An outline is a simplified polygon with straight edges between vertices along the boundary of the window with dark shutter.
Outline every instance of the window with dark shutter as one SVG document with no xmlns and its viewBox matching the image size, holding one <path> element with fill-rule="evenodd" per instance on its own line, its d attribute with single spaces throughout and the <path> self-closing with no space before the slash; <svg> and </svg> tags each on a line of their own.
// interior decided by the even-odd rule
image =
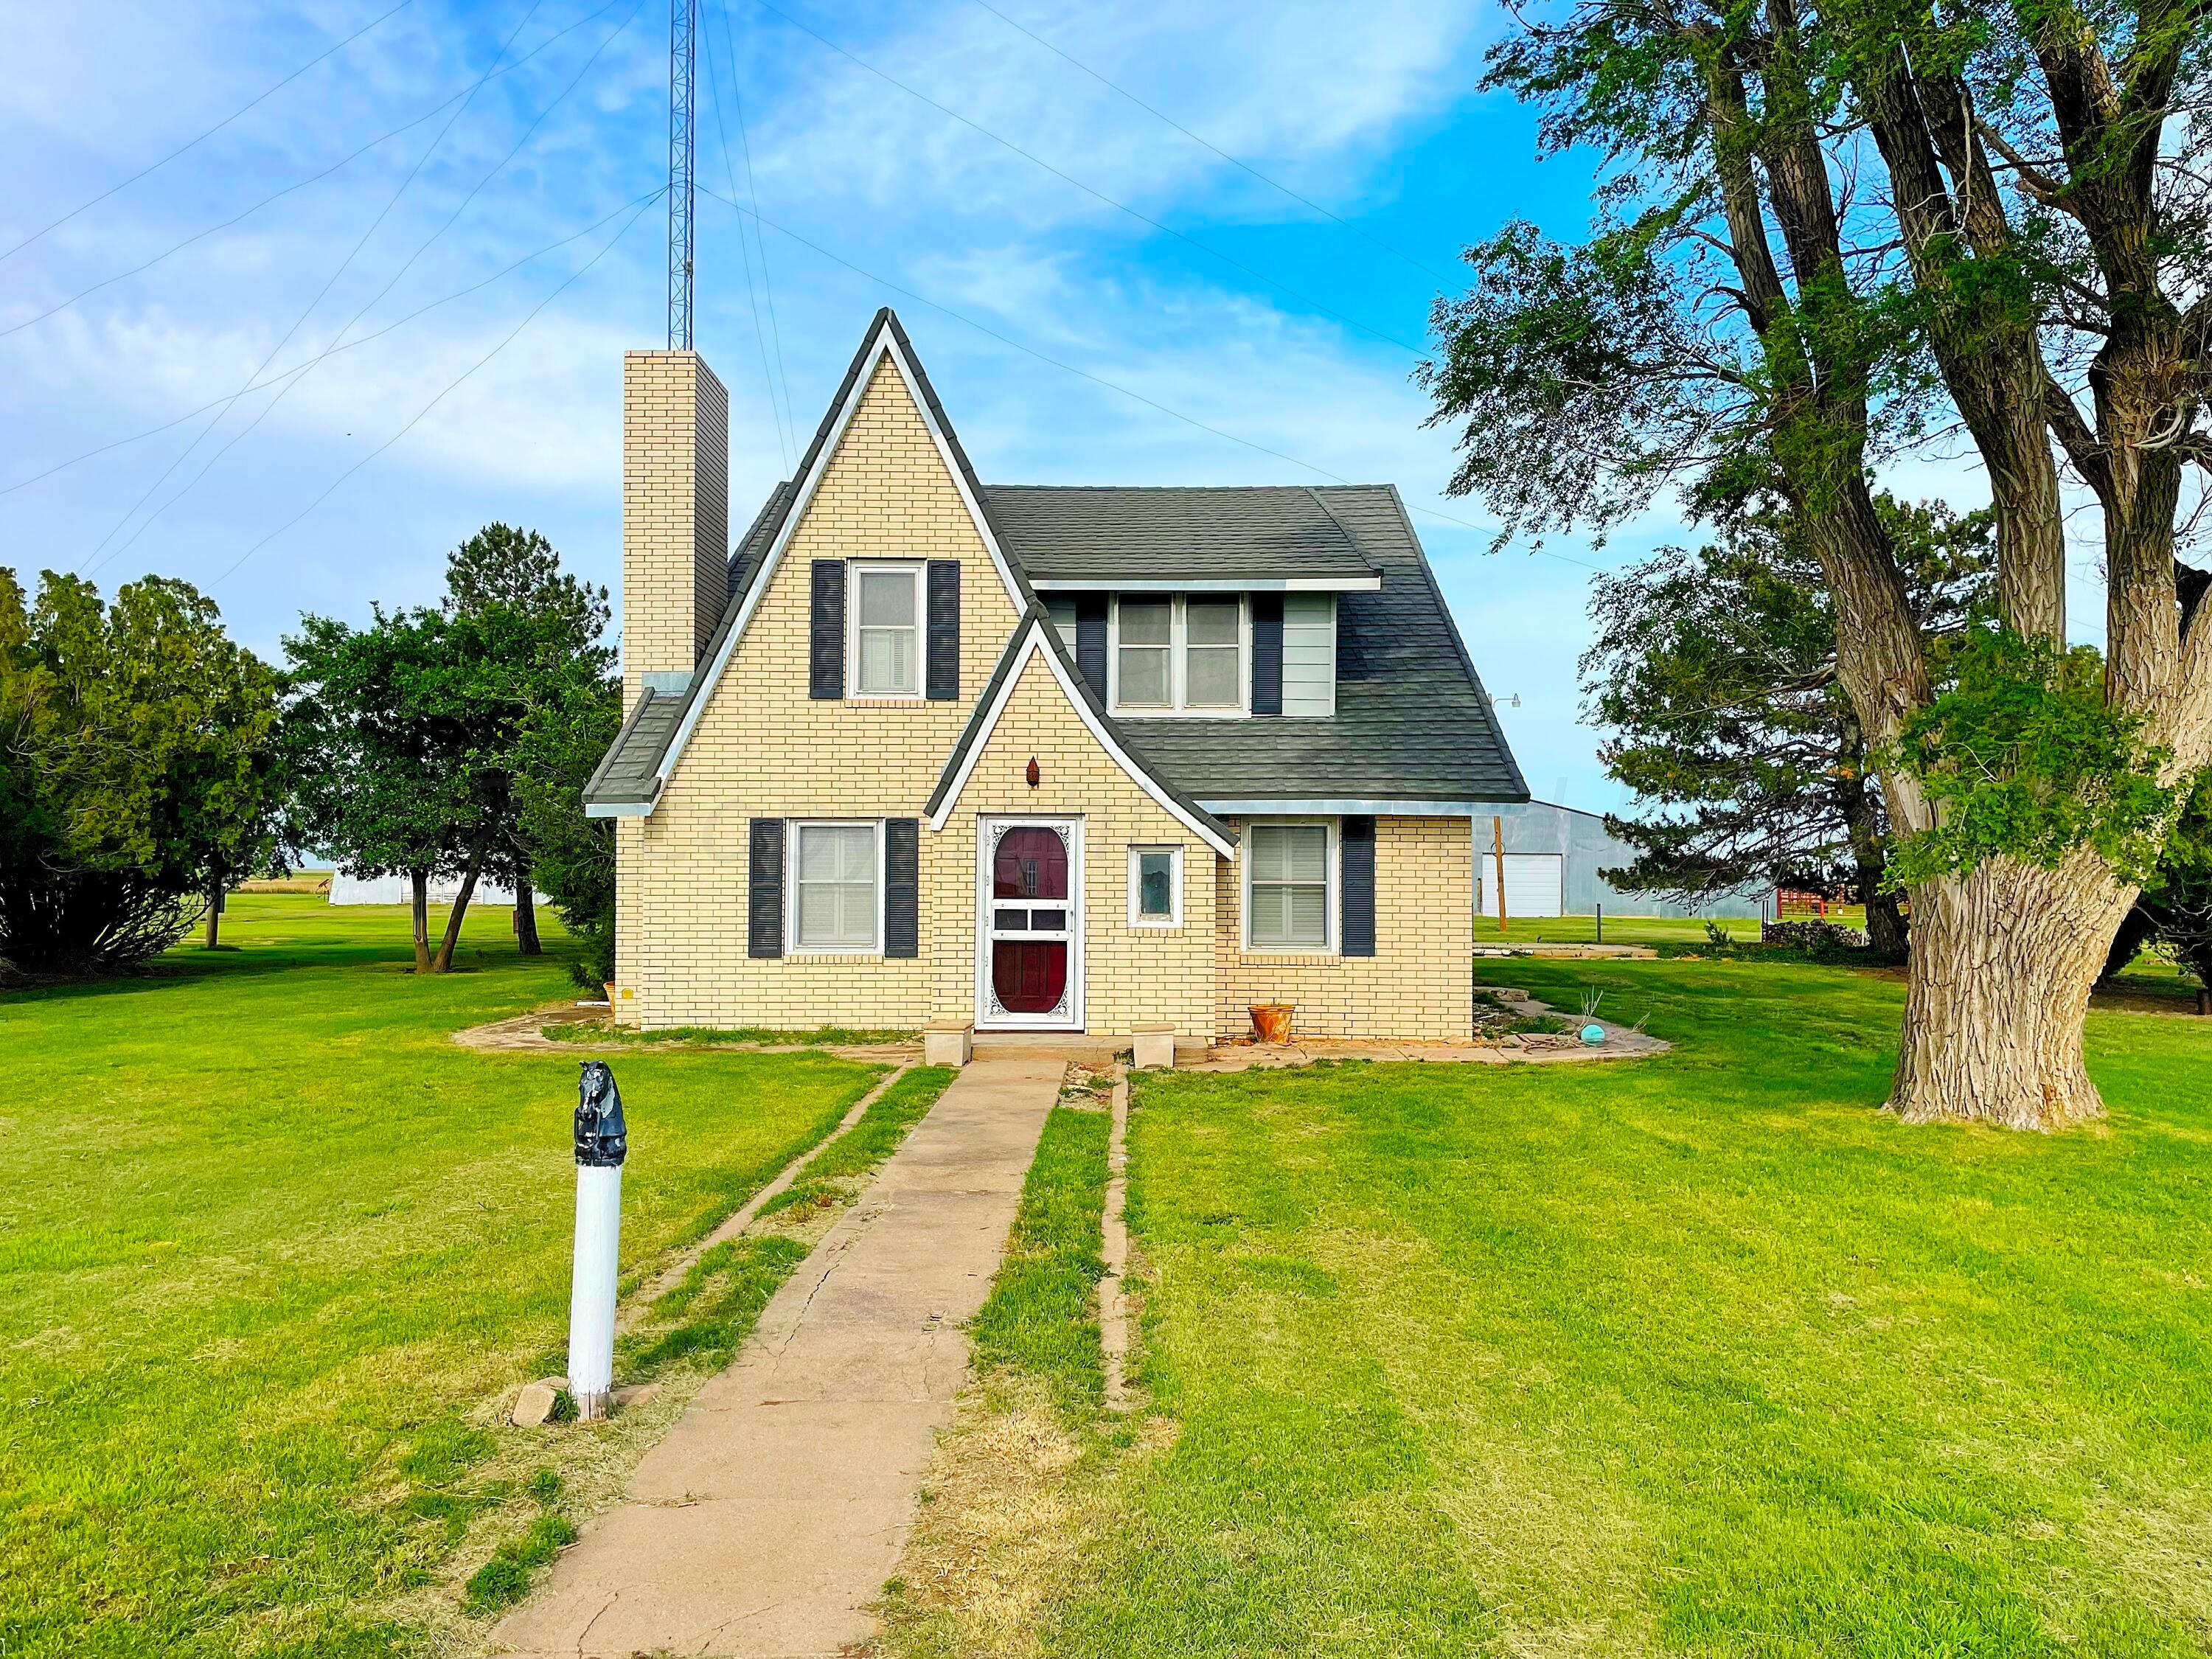
<svg viewBox="0 0 2212 1659">
<path fill-rule="evenodd" d="M 810 696 L 814 699 L 842 699 L 845 693 L 845 662 L 847 575 L 843 560 L 815 560 L 811 567 L 811 598 L 810 634 Z"/>
<path fill-rule="evenodd" d="M 915 818 L 890 818 L 884 823 L 884 954 L 887 958 L 918 958 L 918 848 L 919 820 Z"/>
<path fill-rule="evenodd" d="M 1255 593 L 1251 599 L 1252 646 L 1250 712 L 1255 715 L 1279 715 L 1283 713 L 1284 599 L 1279 593 Z"/>
<path fill-rule="evenodd" d="M 784 919 L 785 823 L 781 818 L 754 818 L 750 824 L 748 885 L 749 908 L 748 955 L 753 957 L 781 957 L 783 953 Z"/>
<path fill-rule="evenodd" d="M 959 635 L 960 562 L 949 560 L 932 560 L 927 564 L 927 696 L 933 700 L 957 700 L 960 692 Z"/>
<path fill-rule="evenodd" d="M 1346 816 L 1340 820 L 1340 854 L 1341 877 L 1341 901 L 1340 955 L 1370 957 L 1376 955 L 1375 890 L 1376 819 L 1370 816 Z"/>
<path fill-rule="evenodd" d="M 1075 596 L 1077 640 L 1076 656 L 1079 671 L 1103 703 L 1108 694 L 1108 596 L 1103 593 L 1084 593 Z"/>
</svg>

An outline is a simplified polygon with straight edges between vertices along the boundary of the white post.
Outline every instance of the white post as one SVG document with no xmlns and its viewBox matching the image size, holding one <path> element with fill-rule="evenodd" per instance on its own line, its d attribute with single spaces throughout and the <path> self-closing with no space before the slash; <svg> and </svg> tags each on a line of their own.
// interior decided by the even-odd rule
<svg viewBox="0 0 2212 1659">
<path fill-rule="evenodd" d="M 611 1070 L 601 1061 L 585 1062 L 575 1120 L 576 1207 L 568 1358 L 568 1383 L 580 1419 L 593 1420 L 607 1416 L 612 1391 L 612 1351 L 617 1301 L 622 1176 L 626 1153 L 626 1125 Z"/>
<path fill-rule="evenodd" d="M 617 1297 L 622 1168 L 580 1165 L 577 1170 L 574 1256 L 568 1354 L 568 1379 L 580 1418 L 589 1420 L 606 1416 L 612 1387 L 612 1354 Z"/>
</svg>

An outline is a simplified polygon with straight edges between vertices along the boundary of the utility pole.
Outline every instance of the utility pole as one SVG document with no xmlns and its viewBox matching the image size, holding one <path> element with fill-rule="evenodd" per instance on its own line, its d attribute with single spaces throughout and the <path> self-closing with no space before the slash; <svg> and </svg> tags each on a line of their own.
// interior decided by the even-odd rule
<svg viewBox="0 0 2212 1659">
<path fill-rule="evenodd" d="M 669 127 L 668 349 L 690 350 L 694 346 L 693 311 L 695 174 L 695 106 L 697 0 L 672 0 Z"/>
</svg>

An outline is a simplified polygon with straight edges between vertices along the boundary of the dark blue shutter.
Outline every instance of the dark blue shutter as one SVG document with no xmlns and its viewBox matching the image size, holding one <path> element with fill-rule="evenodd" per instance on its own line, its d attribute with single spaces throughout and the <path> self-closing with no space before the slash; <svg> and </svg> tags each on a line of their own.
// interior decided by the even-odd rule
<svg viewBox="0 0 2212 1659">
<path fill-rule="evenodd" d="M 1370 816 L 1346 816 L 1340 820 L 1340 857 L 1341 880 L 1340 955 L 1349 957 L 1372 957 L 1376 953 L 1375 896 L 1375 854 L 1376 819 Z"/>
<path fill-rule="evenodd" d="M 1285 606 L 1283 597 L 1278 593 L 1261 593 L 1252 597 L 1253 652 L 1251 668 L 1251 713 L 1255 715 L 1279 715 L 1282 712 L 1282 687 Z"/>
<path fill-rule="evenodd" d="M 1075 598 L 1077 631 L 1076 657 L 1079 671 L 1103 703 L 1106 699 L 1108 684 L 1108 596 L 1103 593 L 1079 593 Z"/>
<path fill-rule="evenodd" d="M 748 863 L 749 915 L 748 955 L 753 957 L 780 957 L 783 953 L 784 914 L 784 853 L 786 825 L 780 818 L 757 818 L 750 820 Z"/>
<path fill-rule="evenodd" d="M 894 817 L 884 822 L 884 956 L 894 958 L 918 958 L 918 845 L 919 819 Z"/>
<path fill-rule="evenodd" d="M 927 696 L 933 700 L 957 700 L 960 694 L 959 616 L 961 566 L 957 561 L 933 560 L 927 562 Z"/>
<path fill-rule="evenodd" d="M 811 599 L 810 635 L 810 697 L 816 699 L 841 699 L 844 696 L 847 575 L 843 560 L 815 560 L 811 567 Z"/>
</svg>

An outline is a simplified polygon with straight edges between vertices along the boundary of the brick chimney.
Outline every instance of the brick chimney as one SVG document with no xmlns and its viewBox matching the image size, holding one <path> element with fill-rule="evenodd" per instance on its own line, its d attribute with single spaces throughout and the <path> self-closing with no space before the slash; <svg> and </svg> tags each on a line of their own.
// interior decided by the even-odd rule
<svg viewBox="0 0 2212 1659">
<path fill-rule="evenodd" d="M 693 672 L 727 602 L 728 520 L 727 391 L 694 350 L 657 350 L 625 353 L 623 526 L 623 650 L 624 709 L 634 710 L 645 689 L 679 693 Z"/>
</svg>

